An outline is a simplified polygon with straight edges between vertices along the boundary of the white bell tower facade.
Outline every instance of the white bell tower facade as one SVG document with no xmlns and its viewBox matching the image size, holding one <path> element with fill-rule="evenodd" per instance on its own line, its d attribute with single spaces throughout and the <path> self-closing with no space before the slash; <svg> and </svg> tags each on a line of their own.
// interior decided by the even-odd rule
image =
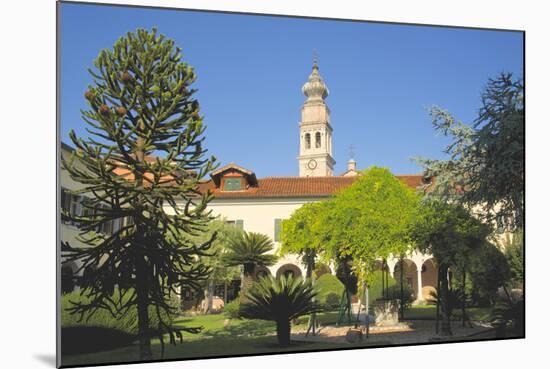
<svg viewBox="0 0 550 369">
<path fill-rule="evenodd" d="M 332 176 L 335 163 L 332 154 L 332 138 L 333 132 L 330 122 L 330 111 L 324 99 L 328 96 L 329 92 L 319 73 L 319 69 L 316 61 L 315 61 L 309 78 L 302 88 L 302 91 L 307 98 L 302 107 L 301 111 L 300 134 L 300 149 L 298 158 L 299 166 L 299 176 L 303 177 L 310 176 Z"/>
</svg>

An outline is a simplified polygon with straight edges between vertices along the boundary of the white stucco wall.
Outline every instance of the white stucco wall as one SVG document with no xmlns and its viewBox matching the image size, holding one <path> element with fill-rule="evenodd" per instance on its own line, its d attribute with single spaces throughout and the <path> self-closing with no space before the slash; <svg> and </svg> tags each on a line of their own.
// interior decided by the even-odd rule
<svg viewBox="0 0 550 369">
<path fill-rule="evenodd" d="M 319 201 L 319 199 L 287 199 L 214 199 L 209 203 L 208 208 L 212 210 L 213 215 L 218 215 L 228 220 L 243 220 L 243 229 L 249 232 L 256 232 L 264 234 L 274 240 L 275 230 L 275 219 L 288 219 L 294 211 L 306 203 Z M 305 275 L 305 269 L 297 255 L 288 255 L 280 259 L 275 265 L 269 268 L 274 277 L 278 269 L 285 264 L 293 264 L 299 267 L 303 275 Z M 280 242 L 275 242 L 275 253 L 280 247 Z"/>
<path fill-rule="evenodd" d="M 79 231 L 76 226 L 62 222 L 59 218 L 60 230 L 59 228 L 60 242 L 68 242 L 73 247 L 84 247 L 85 245 L 81 242 L 77 240 L 77 238 Z M 73 180 L 72 179 L 69 174 L 63 167 L 63 166 L 60 160 L 60 187 L 71 190 L 76 190 L 81 189 L 83 185 Z M 66 160 L 70 159 L 72 153 L 64 147 L 62 146 L 61 150 L 61 154 Z M 73 263 L 74 267 L 73 268 L 75 272 L 76 266 L 81 263 Z M 65 258 L 62 257 L 62 264 Z M 57 195 L 60 196 L 60 193 Z M 58 214 L 60 215 L 60 211 Z"/>
</svg>

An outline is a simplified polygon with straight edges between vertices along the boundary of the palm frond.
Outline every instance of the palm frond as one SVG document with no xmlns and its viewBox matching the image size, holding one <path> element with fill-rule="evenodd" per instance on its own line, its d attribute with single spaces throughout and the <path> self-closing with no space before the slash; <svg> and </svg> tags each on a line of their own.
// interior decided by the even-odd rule
<svg viewBox="0 0 550 369">
<path fill-rule="evenodd" d="M 321 307 L 313 301 L 319 292 L 311 283 L 300 278 L 282 276 L 278 278 L 269 276 L 260 279 L 247 293 L 247 297 L 249 302 L 241 307 L 241 315 L 246 318 L 279 321 L 289 321 L 300 316 L 322 311 Z"/>
<path fill-rule="evenodd" d="M 277 256 L 269 253 L 273 251 L 274 246 L 273 241 L 267 236 L 263 234 L 252 232 L 241 232 L 232 237 L 231 237 L 228 243 L 228 251 L 224 258 L 226 264 L 230 266 L 245 265 L 266 266 L 270 266 L 275 264 L 277 260 Z"/>
</svg>

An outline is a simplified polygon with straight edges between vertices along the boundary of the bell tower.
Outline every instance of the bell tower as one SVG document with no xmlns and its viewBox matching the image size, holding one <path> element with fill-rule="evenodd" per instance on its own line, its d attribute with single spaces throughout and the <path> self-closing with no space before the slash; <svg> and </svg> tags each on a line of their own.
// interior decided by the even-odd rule
<svg viewBox="0 0 550 369">
<path fill-rule="evenodd" d="M 332 136 L 333 132 L 330 122 L 330 111 L 325 101 L 329 91 L 319 73 L 319 68 L 316 60 L 314 60 L 312 71 L 307 82 L 302 86 L 302 91 L 306 98 L 301 110 L 300 135 L 300 147 L 298 159 L 299 165 L 299 176 L 303 177 L 308 176 L 332 176 L 335 162 L 332 156 Z"/>
</svg>

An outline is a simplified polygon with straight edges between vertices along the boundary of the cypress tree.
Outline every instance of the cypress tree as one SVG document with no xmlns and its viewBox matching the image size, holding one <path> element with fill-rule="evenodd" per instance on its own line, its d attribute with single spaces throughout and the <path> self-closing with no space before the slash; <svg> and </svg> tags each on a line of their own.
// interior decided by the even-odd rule
<svg viewBox="0 0 550 369">
<path fill-rule="evenodd" d="M 192 241 L 193 237 L 202 234 L 211 218 L 206 206 L 211 197 L 198 192 L 199 181 L 214 168 L 215 158 L 207 156 L 203 143 L 205 126 L 199 112 L 199 105 L 190 86 L 196 78 L 193 68 L 182 60 L 181 49 L 154 29 L 150 31 L 140 29 L 117 40 L 112 49 L 102 49 L 89 72 L 94 80 L 84 94 L 89 109 L 82 111 L 82 118 L 87 124 L 88 137 L 79 137 L 71 130 L 70 137 L 76 149 L 70 157 L 62 158 L 62 164 L 72 179 L 82 185 L 82 189 L 73 193 L 86 196 L 82 204 L 84 211 L 79 215 L 63 213 L 63 217 L 76 223 L 81 231 L 77 238 L 87 246 L 76 248 L 66 245 L 63 250 L 66 259 L 79 261 L 81 292 L 89 298 L 89 303 L 74 303 L 71 312 L 82 316 L 92 314 L 99 309 L 107 309 L 116 316 L 137 308 L 140 360 L 147 360 L 152 358 L 150 339 L 153 332 L 159 335 L 163 348 L 162 333 L 168 333 L 172 344 L 181 332 L 173 329 L 166 318 L 174 309 L 167 301 L 182 287 L 195 287 L 209 276 L 209 268 L 199 262 L 200 256 L 207 255 L 212 239 L 200 244 Z M 114 221 L 122 225 L 110 235 L 97 230 Z M 151 314 L 157 314 L 159 327 L 151 327 Z M 116 286 L 120 293 L 113 294 Z"/>
</svg>

